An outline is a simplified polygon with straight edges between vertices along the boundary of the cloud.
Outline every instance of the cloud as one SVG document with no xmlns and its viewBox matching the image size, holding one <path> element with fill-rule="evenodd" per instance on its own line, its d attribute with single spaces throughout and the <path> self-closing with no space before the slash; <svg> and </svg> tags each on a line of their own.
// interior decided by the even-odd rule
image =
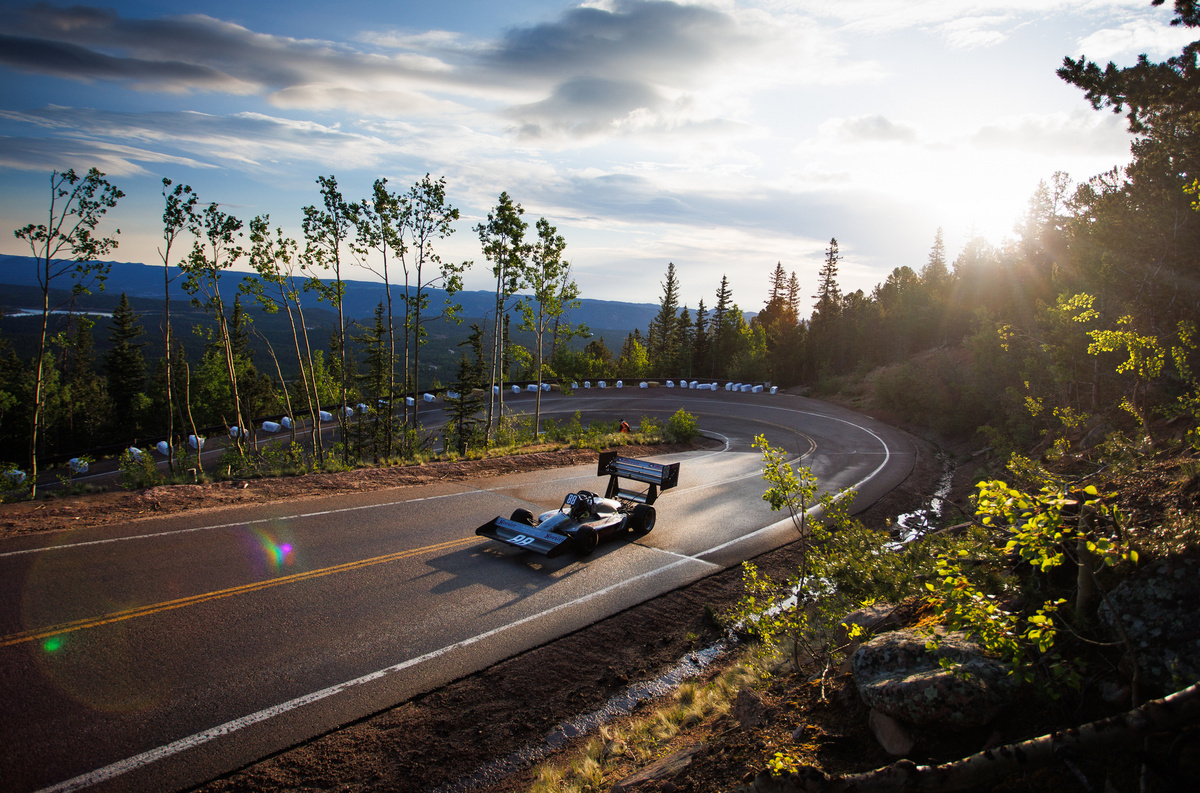
<svg viewBox="0 0 1200 793">
<path fill-rule="evenodd" d="M 190 157 L 182 158 L 198 167 L 235 166 L 241 169 L 258 170 L 289 162 L 333 164 L 355 168 L 374 166 L 392 152 L 392 143 L 376 137 L 346 132 L 313 122 L 282 119 L 255 113 L 246 113 L 224 116 L 193 112 L 126 113 L 74 108 L 50 107 L 41 110 L 21 113 L 0 110 L 0 117 L 8 121 L 31 125 L 53 132 L 57 136 L 46 140 L 45 146 L 60 145 L 66 150 L 81 147 L 110 153 L 110 157 L 124 156 L 123 173 L 135 168 L 134 161 L 156 161 L 177 156 L 169 154 L 156 155 L 142 148 L 130 149 L 122 156 L 117 143 L 136 142 L 168 151 L 186 148 Z"/>
<path fill-rule="evenodd" d="M 1145 54 L 1161 57 L 1177 54 L 1186 45 L 1197 38 L 1195 30 L 1183 27 L 1172 27 L 1147 19 L 1138 19 L 1129 21 L 1117 27 L 1099 30 L 1078 41 L 1079 51 L 1092 59 L 1111 59 L 1119 56 Z"/>
<path fill-rule="evenodd" d="M 935 28 L 938 34 L 943 37 L 949 46 L 954 49 L 978 49 L 998 45 L 1008 38 L 1007 34 L 993 28 L 1011 21 L 1009 16 L 976 16 L 957 19 L 940 24 Z"/>
<path fill-rule="evenodd" d="M 211 167 L 188 157 L 169 155 L 148 149 L 93 140 L 73 139 L 55 139 L 0 136 L 0 168 L 38 172 L 61 171 L 71 167 L 81 172 L 94 167 L 107 174 L 122 176 L 146 176 L 149 172 L 137 163 L 168 163 L 195 168 Z"/>
<path fill-rule="evenodd" d="M 610 9 L 584 6 L 566 11 L 559 21 L 510 30 L 497 44 L 480 57 L 479 67 L 512 78 L 525 78 L 540 83 L 550 74 L 558 80 L 601 75 L 613 80 L 638 80 L 652 75 L 657 81 L 679 86 L 696 83 L 704 77 L 697 69 L 706 70 L 754 45 L 755 40 L 740 27 L 732 16 L 713 9 L 668 2 L 647 2 L 643 0 L 617 0 Z"/>
<path fill-rule="evenodd" d="M 833 118 L 823 122 L 819 130 L 820 137 L 835 140 L 840 143 L 881 142 L 913 143 L 917 141 L 917 131 L 911 126 L 893 121 L 880 114 L 859 116 L 847 119 Z"/>
<path fill-rule="evenodd" d="M 249 93 L 255 90 L 252 86 L 209 67 L 172 60 L 152 60 L 113 57 L 77 45 L 32 38 L 0 35 L 0 62 L 17 70 L 49 74 L 53 76 L 91 81 L 98 80 L 128 80 L 136 86 L 171 91 L 183 90 L 186 86 L 237 94 Z"/>
<path fill-rule="evenodd" d="M 1121 159 L 1127 155 L 1130 141 L 1123 118 L 1117 115 L 1078 109 L 1069 113 L 1031 114 L 1001 119 L 995 124 L 981 128 L 969 138 L 971 145 L 986 149 L 1011 149 L 1035 151 L 1041 155 L 1059 154 L 1066 155 L 1094 155 Z"/>
<path fill-rule="evenodd" d="M 838 44 L 807 18 L 733 7 L 721 9 L 661 0 L 613 0 L 603 6 L 572 7 L 550 22 L 511 28 L 492 41 L 476 41 L 452 32 L 370 31 L 349 43 L 261 34 L 240 25 L 197 14 L 149 19 L 124 18 L 111 9 L 38 5 L 11 12 L 5 20 L 8 40 L 0 45 L 0 63 L 15 69 L 82 81 L 112 80 L 144 89 L 180 93 L 203 91 L 261 95 L 273 107 L 438 120 L 487 111 L 521 135 L 549 142 L 592 136 L 636 133 L 652 135 L 683 128 L 712 130 L 741 123 L 747 95 L 781 85 L 844 83 L 872 78 L 878 71 L 872 63 L 847 63 Z"/>
<path fill-rule="evenodd" d="M 40 4 L 14 12 L 7 21 L 11 47 L 0 48 L 0 62 L 25 70 L 85 81 L 97 79 L 118 80 L 166 91 L 223 91 L 237 93 L 261 93 L 326 82 L 382 88 L 440 85 L 448 67 L 435 59 L 407 53 L 380 55 L 333 42 L 256 33 L 242 26 L 201 15 L 190 15 L 152 19 L 124 19 L 112 10 L 81 7 L 62 9 Z"/>
</svg>

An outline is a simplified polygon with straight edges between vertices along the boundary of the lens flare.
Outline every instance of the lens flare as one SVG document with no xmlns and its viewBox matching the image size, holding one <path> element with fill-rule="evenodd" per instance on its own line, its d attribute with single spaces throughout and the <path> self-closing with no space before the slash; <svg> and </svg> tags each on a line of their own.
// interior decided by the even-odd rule
<svg viewBox="0 0 1200 793">
<path fill-rule="evenodd" d="M 43 644 L 43 650 L 47 653 L 51 654 L 57 652 L 64 644 L 64 640 L 62 636 L 54 636 L 47 639 Z"/>
<path fill-rule="evenodd" d="M 292 564 L 294 548 L 291 543 L 281 542 L 269 533 L 260 529 L 255 532 L 268 563 L 276 572 Z"/>
</svg>

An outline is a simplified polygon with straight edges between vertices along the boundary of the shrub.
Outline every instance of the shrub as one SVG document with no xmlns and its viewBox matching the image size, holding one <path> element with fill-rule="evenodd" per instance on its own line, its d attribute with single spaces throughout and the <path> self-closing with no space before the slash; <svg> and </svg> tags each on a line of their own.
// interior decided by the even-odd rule
<svg viewBox="0 0 1200 793">
<path fill-rule="evenodd" d="M 670 441 L 680 443 L 690 442 L 698 436 L 699 432 L 696 417 L 681 408 L 668 421 L 664 436 Z"/>
<path fill-rule="evenodd" d="M 151 487 L 161 484 L 164 480 L 151 454 L 145 450 L 140 456 L 136 456 L 127 448 L 122 454 L 119 461 L 119 481 L 122 487 L 129 490 Z"/>
</svg>

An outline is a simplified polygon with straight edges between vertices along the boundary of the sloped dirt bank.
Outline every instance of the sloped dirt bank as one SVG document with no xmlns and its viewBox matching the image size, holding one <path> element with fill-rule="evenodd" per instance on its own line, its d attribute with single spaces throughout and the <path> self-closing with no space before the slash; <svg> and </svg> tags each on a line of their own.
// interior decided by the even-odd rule
<svg viewBox="0 0 1200 793">
<path fill-rule="evenodd" d="M 420 465 L 357 469 L 344 472 L 270 478 L 231 480 L 201 484 L 162 486 L 135 491 L 111 491 L 0 505 L 0 537 L 111 524 L 190 511 L 209 510 L 296 499 L 406 487 L 443 481 L 459 481 L 527 471 L 586 464 L 597 461 L 598 452 L 588 449 L 559 449 L 477 460 L 433 462 Z M 693 443 L 621 447 L 622 453 L 631 456 L 656 455 L 719 446 L 717 442 L 702 437 Z"/>
</svg>

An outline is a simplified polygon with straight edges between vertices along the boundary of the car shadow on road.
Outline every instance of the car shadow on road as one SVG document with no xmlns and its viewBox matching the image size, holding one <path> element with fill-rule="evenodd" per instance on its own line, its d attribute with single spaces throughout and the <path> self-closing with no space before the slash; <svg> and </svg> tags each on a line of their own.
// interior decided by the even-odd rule
<svg viewBox="0 0 1200 793">
<path fill-rule="evenodd" d="M 430 558 L 425 562 L 431 569 L 417 578 L 439 577 L 444 578 L 429 589 L 432 594 L 450 593 L 473 586 L 481 586 L 511 595 L 510 599 L 485 613 L 503 610 L 537 593 L 561 583 L 576 574 L 585 570 L 587 564 L 596 561 L 621 548 L 624 543 L 611 540 L 602 543 L 594 553 L 586 557 L 569 552 L 553 559 L 528 551 L 510 547 L 494 541 L 488 541 Z"/>
</svg>

